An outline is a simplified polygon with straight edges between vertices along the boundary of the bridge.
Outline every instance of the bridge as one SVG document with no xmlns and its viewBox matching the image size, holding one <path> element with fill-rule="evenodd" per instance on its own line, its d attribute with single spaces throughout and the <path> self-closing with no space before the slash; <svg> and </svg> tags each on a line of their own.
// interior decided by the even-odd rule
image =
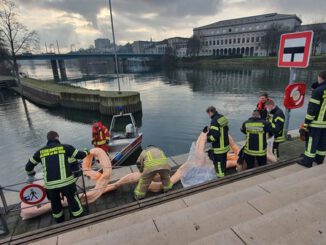
<svg viewBox="0 0 326 245">
<path fill-rule="evenodd" d="M 89 58 L 113 58 L 115 54 L 111 53 L 98 54 L 96 53 L 68 53 L 66 54 L 26 54 L 18 55 L 16 56 L 17 60 L 65 60 L 70 59 Z M 117 56 L 119 58 L 159 58 L 165 55 L 161 54 L 145 54 L 125 53 L 118 53 Z"/>
<path fill-rule="evenodd" d="M 65 60 L 71 59 L 92 58 L 114 58 L 114 53 L 106 53 L 102 54 L 96 53 L 72 53 L 62 54 L 48 53 L 46 54 L 27 54 L 17 55 L 16 58 L 18 60 L 50 60 L 51 64 L 54 80 L 59 80 L 66 81 L 67 79 Z M 160 58 L 164 56 L 163 54 L 144 54 L 124 53 L 118 53 L 117 56 L 118 59 L 137 58 Z M 60 76 L 58 75 L 60 70 Z"/>
</svg>

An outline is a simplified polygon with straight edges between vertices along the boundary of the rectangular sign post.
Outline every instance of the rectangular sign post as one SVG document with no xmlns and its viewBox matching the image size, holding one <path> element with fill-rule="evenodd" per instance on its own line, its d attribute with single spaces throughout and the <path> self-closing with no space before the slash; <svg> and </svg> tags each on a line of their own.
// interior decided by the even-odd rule
<svg viewBox="0 0 326 245">
<path fill-rule="evenodd" d="M 290 68 L 290 73 L 289 84 L 295 83 L 296 77 L 296 68 L 305 68 L 309 66 L 310 57 L 313 37 L 313 31 L 307 31 L 303 32 L 288 33 L 281 35 L 280 45 L 278 59 L 278 67 L 285 67 Z M 291 110 L 286 108 L 285 117 L 285 123 L 284 127 L 286 137 L 288 137 L 289 124 L 290 118 L 290 114 Z"/>
</svg>

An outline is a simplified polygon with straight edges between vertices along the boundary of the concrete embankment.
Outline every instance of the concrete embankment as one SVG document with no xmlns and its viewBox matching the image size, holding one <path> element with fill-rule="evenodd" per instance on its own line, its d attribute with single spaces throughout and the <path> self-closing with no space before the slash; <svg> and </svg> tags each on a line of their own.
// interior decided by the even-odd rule
<svg viewBox="0 0 326 245">
<path fill-rule="evenodd" d="M 58 84 L 54 82 L 43 81 L 29 78 L 25 78 L 21 80 L 22 95 L 29 100 L 37 104 L 47 107 L 61 107 L 85 110 L 96 111 L 106 115 L 113 115 L 119 113 L 119 107 L 123 107 L 124 113 L 134 113 L 142 110 L 142 106 L 139 93 L 137 92 L 125 91 L 119 94 L 118 92 L 108 91 L 91 90 L 79 87 L 77 87 L 65 84 Z M 20 92 L 18 88 L 14 88 L 15 92 Z"/>
<path fill-rule="evenodd" d="M 245 66 L 250 67 L 277 67 L 277 57 L 252 57 L 234 58 L 230 58 L 220 59 L 213 57 L 195 57 L 191 58 L 187 58 L 183 59 L 177 61 L 177 67 L 191 68 L 196 67 L 204 68 L 233 67 L 241 67 Z M 310 67 L 322 68 L 326 68 L 326 56 L 315 56 L 311 58 Z"/>
</svg>

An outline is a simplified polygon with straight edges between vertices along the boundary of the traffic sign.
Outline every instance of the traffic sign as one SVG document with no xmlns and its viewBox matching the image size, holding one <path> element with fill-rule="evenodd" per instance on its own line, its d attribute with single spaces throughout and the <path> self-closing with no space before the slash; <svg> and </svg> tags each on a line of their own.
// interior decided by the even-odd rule
<svg viewBox="0 0 326 245">
<path fill-rule="evenodd" d="M 46 196 L 46 192 L 44 187 L 40 185 L 36 184 L 29 184 L 22 188 L 20 192 L 20 197 L 21 201 L 27 204 L 34 205 L 41 203 L 45 198 Z"/>
<path fill-rule="evenodd" d="M 288 85 L 285 90 L 284 103 L 285 108 L 290 109 L 294 109 L 299 108 L 303 106 L 305 96 L 306 88 L 306 84 L 304 83 L 293 83 L 289 85 Z"/>
<path fill-rule="evenodd" d="M 308 67 L 309 63 L 313 37 L 313 31 L 306 31 L 304 32 L 289 33 L 281 35 L 280 45 L 278 59 L 278 67 L 304 68 Z"/>
</svg>

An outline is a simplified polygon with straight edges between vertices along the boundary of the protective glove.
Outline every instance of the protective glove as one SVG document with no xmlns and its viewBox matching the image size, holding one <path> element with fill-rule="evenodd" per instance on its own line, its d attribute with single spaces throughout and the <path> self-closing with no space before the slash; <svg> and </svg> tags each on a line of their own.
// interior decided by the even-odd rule
<svg viewBox="0 0 326 245">
<path fill-rule="evenodd" d="M 92 140 L 91 143 L 93 146 L 95 144 L 95 140 Z"/>
<path fill-rule="evenodd" d="M 33 172 L 29 174 L 28 174 L 26 182 L 30 184 L 34 182 L 35 178 L 35 171 Z"/>
<path fill-rule="evenodd" d="M 84 148 L 84 152 L 88 153 L 86 154 L 89 155 L 90 154 L 90 150 L 88 148 Z"/>
<path fill-rule="evenodd" d="M 140 162 L 136 162 L 136 165 L 140 172 L 142 173 L 144 169 L 143 168 L 142 164 Z"/>
<path fill-rule="evenodd" d="M 205 126 L 202 131 L 203 133 L 207 133 L 208 131 L 208 126 Z"/>
</svg>

